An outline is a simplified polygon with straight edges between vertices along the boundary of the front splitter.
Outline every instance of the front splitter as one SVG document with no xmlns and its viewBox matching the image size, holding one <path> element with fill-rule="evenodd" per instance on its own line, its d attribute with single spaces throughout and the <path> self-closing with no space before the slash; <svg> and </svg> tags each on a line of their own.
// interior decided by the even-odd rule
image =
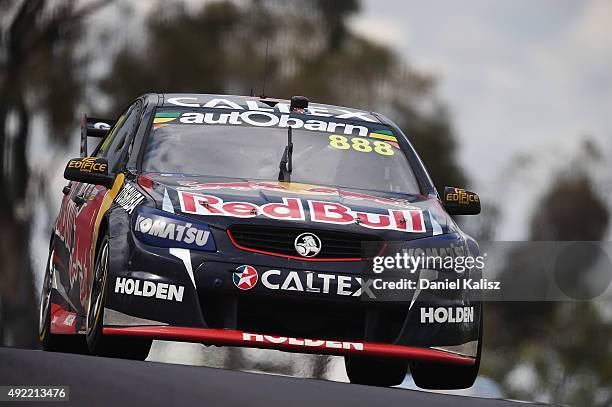
<svg viewBox="0 0 612 407">
<path fill-rule="evenodd" d="M 103 327 L 103 335 L 110 335 L 146 337 L 153 339 L 186 342 L 203 343 L 207 345 L 232 346 L 271 349 L 293 352 L 337 355 L 341 357 L 345 355 L 401 359 L 459 365 L 472 365 L 476 362 L 474 358 L 459 355 L 433 349 L 411 347 L 391 344 L 364 342 L 355 342 L 315 339 L 283 337 L 232 330 L 163 326 L 140 326 L 136 327 Z"/>
</svg>

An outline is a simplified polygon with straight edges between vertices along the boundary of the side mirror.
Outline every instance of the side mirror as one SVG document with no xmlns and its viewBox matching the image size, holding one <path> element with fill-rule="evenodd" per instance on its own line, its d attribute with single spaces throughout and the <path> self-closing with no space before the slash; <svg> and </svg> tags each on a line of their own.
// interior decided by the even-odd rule
<svg viewBox="0 0 612 407">
<path fill-rule="evenodd" d="M 79 158 L 71 159 L 66 166 L 64 173 L 64 178 L 73 181 L 105 186 L 110 189 L 114 183 L 115 177 L 108 173 L 108 161 L 104 158 L 86 157 L 84 158 Z"/>
<path fill-rule="evenodd" d="M 104 119 L 98 119 L 89 117 L 85 114 L 83 114 L 81 126 L 81 144 L 80 149 L 81 157 L 88 157 L 88 138 L 91 137 L 100 138 L 104 138 L 116 122 Z"/>
<path fill-rule="evenodd" d="M 475 215 L 481 213 L 481 205 L 479 196 L 475 193 L 460 188 L 452 187 L 445 187 L 443 199 L 444 206 L 450 215 Z"/>
</svg>

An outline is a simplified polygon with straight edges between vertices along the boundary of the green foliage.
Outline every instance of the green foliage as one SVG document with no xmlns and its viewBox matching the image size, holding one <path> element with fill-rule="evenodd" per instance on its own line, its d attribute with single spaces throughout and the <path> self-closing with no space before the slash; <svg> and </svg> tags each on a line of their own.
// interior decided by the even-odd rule
<svg viewBox="0 0 612 407">
<path fill-rule="evenodd" d="M 501 383 L 509 397 L 528 399 L 545 399 L 574 406 L 609 406 L 612 402 L 612 349 L 609 345 L 612 334 L 612 325 L 603 310 L 609 303 L 595 300 L 580 302 L 513 302 L 488 304 L 487 311 L 486 332 L 495 332 L 487 336 L 487 351 L 484 357 L 483 371 Z M 558 174 L 548 190 L 540 198 L 530 222 L 530 240 L 535 241 L 602 241 L 610 221 L 607 207 L 593 187 L 592 178 L 585 169 L 589 164 L 581 160 Z M 545 263 L 550 269 L 546 272 L 537 268 L 546 254 L 533 249 L 519 247 L 510 254 L 501 278 L 504 286 L 518 280 L 527 286 L 522 288 L 546 294 L 552 272 L 557 274 L 559 265 L 552 257 Z M 587 286 L 593 272 L 590 268 L 597 262 L 588 251 L 579 251 L 564 266 L 573 271 L 567 277 L 573 287 Z M 513 367 L 526 366 L 535 372 L 535 381 L 530 389 L 516 388 L 509 379 Z"/>
<path fill-rule="evenodd" d="M 456 159 L 458 145 L 445 113 L 441 108 L 434 116 L 423 116 L 411 111 L 406 107 L 407 114 L 400 123 L 400 127 L 407 134 L 423 160 L 440 194 L 443 192 L 444 186 L 467 186 L 466 176 Z"/>
<path fill-rule="evenodd" d="M 542 197 L 536 213 L 532 217 L 530 224 L 532 240 L 595 241 L 602 239 L 607 229 L 609 218 L 608 208 L 594 190 L 588 174 L 578 169 L 578 172 L 561 177 L 555 181 L 550 190 Z"/>
</svg>

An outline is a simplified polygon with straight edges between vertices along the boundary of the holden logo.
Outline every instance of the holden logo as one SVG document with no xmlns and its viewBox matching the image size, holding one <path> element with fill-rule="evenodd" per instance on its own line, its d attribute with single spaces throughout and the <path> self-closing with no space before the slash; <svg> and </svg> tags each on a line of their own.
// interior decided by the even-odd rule
<svg viewBox="0 0 612 407">
<path fill-rule="evenodd" d="M 251 266 L 247 265 L 243 265 L 236 268 L 236 270 L 233 274 L 233 282 L 236 287 L 242 290 L 249 290 L 255 286 L 258 280 L 258 274 L 255 268 Z"/>
<path fill-rule="evenodd" d="M 312 233 L 301 233 L 294 241 L 294 246 L 296 250 L 301 256 L 306 257 L 313 257 L 317 255 L 322 250 L 322 245 L 319 237 Z"/>
</svg>

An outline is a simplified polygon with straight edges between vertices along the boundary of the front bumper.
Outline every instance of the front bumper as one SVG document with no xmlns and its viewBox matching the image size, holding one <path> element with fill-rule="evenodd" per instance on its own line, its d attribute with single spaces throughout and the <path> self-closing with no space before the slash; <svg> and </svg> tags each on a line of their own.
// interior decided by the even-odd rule
<svg viewBox="0 0 612 407">
<path fill-rule="evenodd" d="M 435 305 L 446 307 L 473 306 L 476 313 L 471 322 L 454 324 L 424 323 L 419 320 L 421 304 L 364 301 L 360 298 L 355 278 L 363 274 L 369 266 L 364 262 L 317 263 L 274 257 L 240 250 L 233 246 L 223 231 L 212 230 L 220 251 L 215 253 L 186 251 L 186 256 L 178 256 L 168 249 L 150 246 L 134 239 L 131 233 L 110 238 L 111 258 L 103 331 L 105 335 L 146 336 L 154 339 L 196 342 L 207 344 L 277 349 L 295 352 L 382 357 L 464 364 L 475 363 L 481 308 L 458 297 Z M 271 289 L 262 285 L 261 280 L 250 290 L 240 290 L 233 281 L 233 271 L 243 265 L 251 265 L 260 272 L 260 280 L 266 270 L 276 269 L 281 271 L 270 275 L 267 281 L 279 289 Z M 341 290 L 338 286 L 340 279 L 327 279 L 328 287 L 323 290 L 325 279 L 307 279 L 313 272 L 347 277 Z M 133 290 L 118 292 L 118 278 L 126 288 L 127 280 L 140 281 L 140 295 Z M 296 273 L 304 290 L 292 290 L 296 281 L 281 289 L 290 272 Z M 157 286 L 148 297 L 143 285 L 146 280 Z M 173 297 L 166 286 L 175 288 Z M 177 301 L 177 292 L 180 288 L 181 301 Z M 159 296 L 163 284 L 163 295 Z"/>
<path fill-rule="evenodd" d="M 248 333 L 236 330 L 209 329 L 182 327 L 171 327 L 167 326 L 157 327 L 150 327 L 105 327 L 103 331 L 104 335 L 111 335 L 145 337 L 162 340 L 203 343 L 208 345 L 236 346 L 267 349 L 274 349 L 293 352 L 306 353 L 328 354 L 342 356 L 351 355 L 373 357 L 405 359 L 415 361 L 432 362 L 459 365 L 474 365 L 476 359 L 439 350 L 378 343 L 362 342 L 350 342 L 282 337 Z"/>
</svg>

